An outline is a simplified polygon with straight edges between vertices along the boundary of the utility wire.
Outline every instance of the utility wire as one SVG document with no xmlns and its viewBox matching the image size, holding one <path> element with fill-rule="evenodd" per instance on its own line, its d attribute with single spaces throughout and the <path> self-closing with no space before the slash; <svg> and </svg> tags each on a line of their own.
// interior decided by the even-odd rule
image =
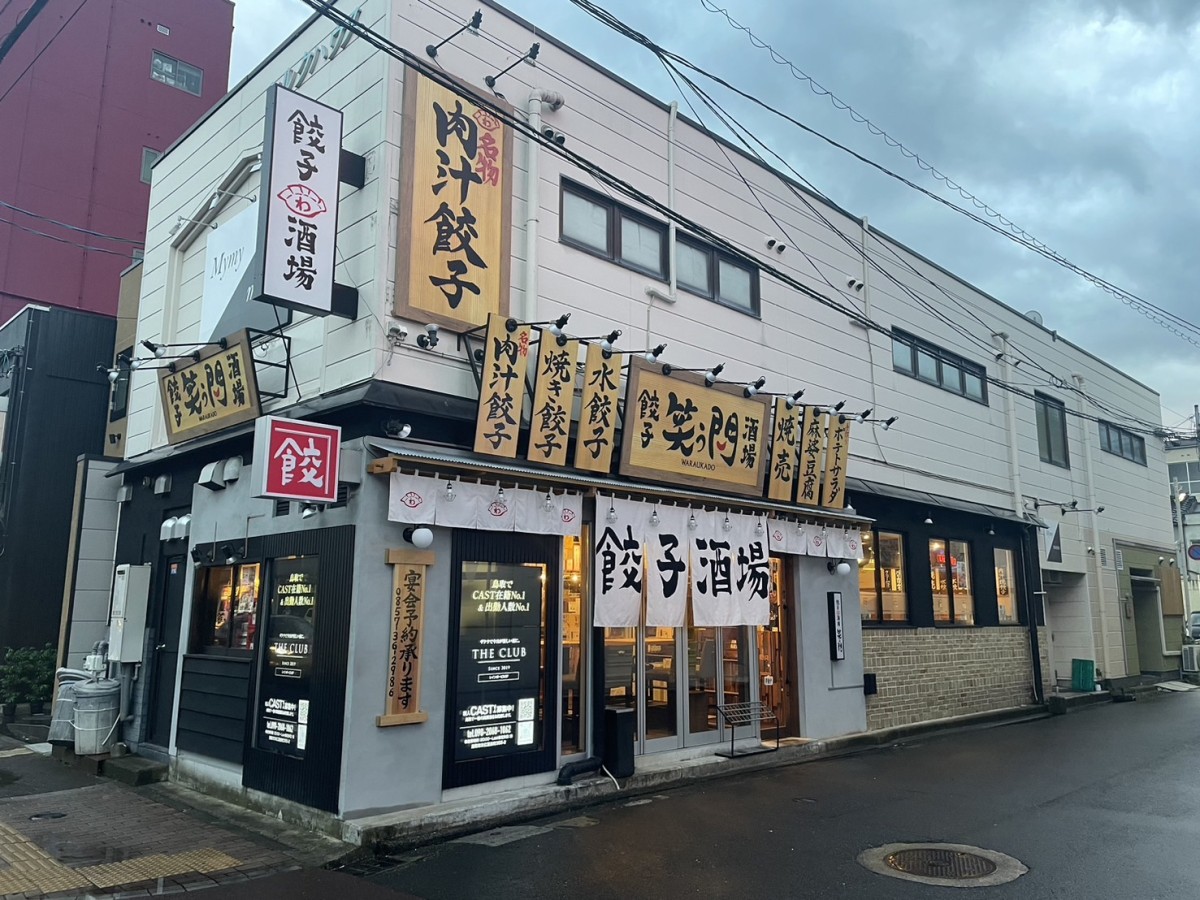
<svg viewBox="0 0 1200 900">
<path fill-rule="evenodd" d="M 54 41 L 71 22 L 87 2 L 87 0 L 82 0 L 74 11 L 63 23 L 50 39 L 38 52 L 7 89 L 0 96 L 0 104 L 7 97 L 51 45 Z"/>
<path fill-rule="evenodd" d="M 131 253 L 104 248 L 85 245 L 59 236 L 27 227 L 18 223 L 4 219 L 0 219 L 0 225 L 7 225 L 32 235 L 42 237 L 89 252 L 103 253 L 120 257 L 127 260 L 131 259 Z"/>
<path fill-rule="evenodd" d="M 129 244 L 138 247 L 142 247 L 144 242 L 108 234 L 80 227 L 39 214 L 0 200 L 0 206 L 26 216 L 46 222 L 85 235 L 119 243 Z"/>
</svg>

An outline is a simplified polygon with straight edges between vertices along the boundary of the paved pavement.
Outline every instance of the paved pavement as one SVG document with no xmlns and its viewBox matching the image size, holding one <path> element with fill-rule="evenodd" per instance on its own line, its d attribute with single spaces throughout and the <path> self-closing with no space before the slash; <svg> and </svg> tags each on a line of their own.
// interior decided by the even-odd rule
<svg viewBox="0 0 1200 900">
<path fill-rule="evenodd" d="M 370 883 L 398 888 L 425 900 L 586 897 L 590 900 L 675 897 L 738 898 L 761 896 L 887 900 L 938 896 L 942 889 L 873 874 L 857 862 L 859 852 L 893 842 L 921 841 L 963 844 L 1008 854 L 1030 868 L 1015 883 L 971 889 L 960 896 L 1105 900 L 1170 900 L 1198 896 L 1200 877 L 1196 864 L 1200 835 L 1200 696 L 1199 692 L 1101 706 L 1033 722 L 910 739 L 877 751 L 712 781 L 614 802 L 373 861 L 351 868 Z"/>
</svg>

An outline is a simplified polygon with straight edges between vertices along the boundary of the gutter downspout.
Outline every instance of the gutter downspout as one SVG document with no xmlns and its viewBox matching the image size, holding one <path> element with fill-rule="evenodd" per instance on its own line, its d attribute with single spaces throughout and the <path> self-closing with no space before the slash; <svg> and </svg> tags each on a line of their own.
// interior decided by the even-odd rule
<svg viewBox="0 0 1200 900">
<path fill-rule="evenodd" d="M 677 226 L 673 219 L 668 222 L 668 249 L 669 291 L 665 294 L 654 286 L 648 286 L 645 291 L 648 298 L 646 310 L 645 336 L 647 346 L 653 345 L 655 341 L 651 333 L 651 312 L 656 300 L 670 304 L 676 303 L 677 297 Z M 667 130 L 667 205 L 670 210 L 675 210 L 675 175 L 676 127 L 678 108 L 678 101 L 671 101 L 669 108 Z"/>
<path fill-rule="evenodd" d="M 537 139 L 528 138 L 526 149 L 526 161 L 527 183 L 526 189 L 525 254 L 525 288 L 522 309 L 518 317 L 522 321 L 531 321 L 537 318 L 538 298 L 538 271 L 537 250 L 539 237 L 540 179 L 538 168 L 540 150 Z M 566 103 L 561 93 L 535 88 L 530 94 L 527 103 L 527 119 L 529 126 L 537 132 L 541 133 L 541 113 L 543 103 L 555 112 Z"/>
<path fill-rule="evenodd" d="M 1093 511 L 1088 513 L 1091 524 L 1091 545 L 1096 552 L 1090 555 L 1089 576 L 1094 568 L 1102 647 L 1099 655 L 1104 665 L 1104 675 L 1111 679 L 1113 674 L 1109 662 L 1108 628 L 1104 611 L 1102 572 L 1099 562 L 1100 535 L 1096 513 L 1097 503 L 1095 491 L 1093 462 L 1090 430 L 1085 423 L 1082 428 L 1085 465 L 1085 486 L 1087 493 L 1086 505 Z M 1077 401 L 1077 408 L 1081 415 L 1081 421 L 1086 423 L 1083 392 L 1085 381 L 1081 374 L 1072 374 L 1078 392 Z M 1121 640 L 1123 653 L 1125 649 L 1125 639 L 1123 626 Z M 1125 674 L 1128 675 L 1128 661 L 1125 660 Z M 1121 620 L 1118 608 L 1118 620 Z"/>
</svg>

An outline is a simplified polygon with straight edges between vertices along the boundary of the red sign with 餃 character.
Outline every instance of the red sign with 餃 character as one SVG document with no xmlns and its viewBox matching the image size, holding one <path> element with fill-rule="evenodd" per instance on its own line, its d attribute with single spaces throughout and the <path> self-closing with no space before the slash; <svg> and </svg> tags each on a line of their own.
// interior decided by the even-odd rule
<svg viewBox="0 0 1200 900">
<path fill-rule="evenodd" d="M 340 457 L 341 427 L 264 415 L 256 422 L 254 464 L 258 497 L 325 503 L 334 502 L 337 497 Z"/>
</svg>

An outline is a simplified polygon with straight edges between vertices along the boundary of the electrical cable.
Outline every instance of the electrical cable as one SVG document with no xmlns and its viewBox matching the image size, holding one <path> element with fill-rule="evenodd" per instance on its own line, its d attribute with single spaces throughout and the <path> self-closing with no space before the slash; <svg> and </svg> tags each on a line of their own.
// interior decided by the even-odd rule
<svg viewBox="0 0 1200 900">
<path fill-rule="evenodd" d="M 87 2 L 87 0 L 81 0 L 80 4 L 51 37 L 22 71 L 4 93 L 0 95 L 0 103 L 2 103 L 43 54 L 53 43 L 54 41 L 71 22 Z"/>
<path fill-rule="evenodd" d="M 125 259 L 132 259 L 131 254 L 110 249 L 85 245 L 45 232 L 30 228 L 6 219 L 0 219 L 0 225 L 6 225 L 36 236 L 44 237 L 88 252 L 97 252 L 121 257 Z"/>
<path fill-rule="evenodd" d="M 131 244 L 140 248 L 145 242 L 121 237 L 87 229 L 64 222 L 27 210 L 0 199 L 0 206 L 29 217 L 50 223 L 88 236 L 95 237 L 119 243 Z"/>
</svg>

